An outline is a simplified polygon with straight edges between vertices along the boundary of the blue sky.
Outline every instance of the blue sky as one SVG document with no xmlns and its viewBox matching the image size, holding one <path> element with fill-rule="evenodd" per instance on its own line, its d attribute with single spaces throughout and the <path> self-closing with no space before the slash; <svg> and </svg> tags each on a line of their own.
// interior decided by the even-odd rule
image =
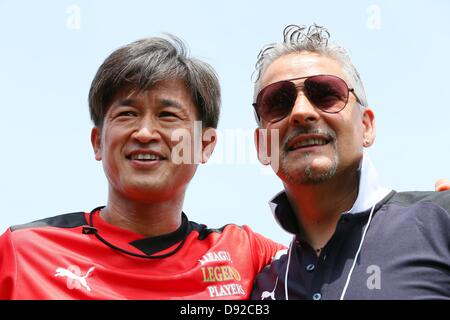
<svg viewBox="0 0 450 320">
<path fill-rule="evenodd" d="M 184 210 L 191 220 L 217 228 L 227 223 L 247 224 L 260 233 L 287 244 L 290 238 L 275 222 L 266 201 L 283 188 L 277 177 L 257 163 L 253 148 L 252 133 L 255 126 L 251 106 L 253 93 L 251 77 L 259 50 L 265 44 L 281 40 L 282 30 L 288 24 L 317 24 L 327 26 L 331 33 L 331 41 L 341 43 L 350 50 L 353 61 L 362 76 L 369 102 L 376 115 L 377 140 L 369 153 L 385 186 L 398 190 L 432 190 L 436 179 L 443 177 L 450 178 L 449 162 L 450 156 L 450 103 L 448 99 L 450 66 L 448 55 L 450 47 L 450 2 L 443 0 L 413 1 L 268 1 L 264 0 L 236 1 L 111 1 L 48 1 L 0 0 L 0 93 L 0 140 L 1 146 L 0 171 L 1 231 L 12 225 L 67 212 L 87 211 L 106 202 L 107 184 L 100 162 L 95 161 L 90 142 L 91 123 L 88 115 L 87 94 L 94 74 L 107 55 L 120 46 L 143 37 L 160 36 L 165 32 L 173 33 L 188 42 L 191 54 L 210 63 L 219 74 L 223 93 L 223 106 L 219 129 L 219 142 L 212 162 L 200 167 L 188 190 Z M 236 138 L 238 134 L 249 134 L 238 144 Z"/>
</svg>

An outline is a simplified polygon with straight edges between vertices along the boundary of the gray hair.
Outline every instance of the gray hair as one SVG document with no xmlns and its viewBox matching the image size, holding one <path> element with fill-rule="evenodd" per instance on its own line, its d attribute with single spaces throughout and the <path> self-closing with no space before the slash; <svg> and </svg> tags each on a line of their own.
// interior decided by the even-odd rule
<svg viewBox="0 0 450 320">
<path fill-rule="evenodd" d="M 287 54 L 303 52 L 313 52 L 331 58 L 340 64 L 349 81 L 349 86 L 353 88 L 359 104 L 363 106 L 368 106 L 366 95 L 362 81 L 358 72 L 352 63 L 348 51 L 340 45 L 328 43 L 330 35 L 327 28 L 314 24 L 309 27 L 304 26 L 292 25 L 287 26 L 283 31 L 284 39 L 282 43 L 274 43 L 264 46 L 261 50 L 258 56 L 255 68 L 256 76 L 254 91 L 254 102 L 260 90 L 262 76 L 269 66 L 277 59 Z"/>
<path fill-rule="evenodd" d="M 195 58 L 189 58 L 186 47 L 182 40 L 167 33 L 169 40 L 157 37 L 143 39 L 133 42 L 118 49 L 108 56 L 99 68 L 92 82 L 89 93 L 89 107 L 91 119 L 97 127 L 102 127 L 104 119 L 114 95 L 124 89 L 136 89 L 140 91 L 145 91 L 158 82 L 166 80 L 180 79 L 185 82 L 192 95 L 193 101 L 197 108 L 204 127 L 210 127 L 217 128 L 220 111 L 220 87 L 217 75 L 213 68 L 208 64 Z"/>
</svg>

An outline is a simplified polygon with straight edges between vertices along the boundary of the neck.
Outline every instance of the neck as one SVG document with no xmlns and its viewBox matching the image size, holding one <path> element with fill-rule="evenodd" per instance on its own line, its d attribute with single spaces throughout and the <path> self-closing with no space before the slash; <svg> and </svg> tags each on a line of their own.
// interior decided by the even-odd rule
<svg viewBox="0 0 450 320">
<path fill-rule="evenodd" d="M 146 202 L 140 202 L 126 197 L 110 188 L 108 196 L 107 206 L 101 212 L 101 217 L 108 223 L 120 228 L 128 230 L 146 237 L 152 237 L 167 234 L 175 231 L 181 226 L 181 215 L 184 198 L 184 192 L 170 199 L 150 203 Z"/>
<path fill-rule="evenodd" d="M 328 181 L 313 185 L 291 185 L 285 184 L 285 188 L 288 198 L 296 216 L 300 229 L 302 237 L 315 249 L 323 248 L 335 232 L 336 225 L 342 213 L 347 211 L 351 208 L 357 197 L 359 180 L 358 173 L 353 167 L 352 170 L 338 174 Z"/>
</svg>

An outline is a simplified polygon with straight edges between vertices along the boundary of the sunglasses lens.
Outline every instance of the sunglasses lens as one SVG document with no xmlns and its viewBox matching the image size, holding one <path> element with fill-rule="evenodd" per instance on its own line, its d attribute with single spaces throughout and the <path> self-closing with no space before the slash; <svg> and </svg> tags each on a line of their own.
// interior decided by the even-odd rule
<svg viewBox="0 0 450 320">
<path fill-rule="evenodd" d="M 266 87 L 258 94 L 257 101 L 257 114 L 263 119 L 267 121 L 274 121 L 279 120 L 287 116 L 290 112 L 295 102 L 297 95 L 297 91 L 295 85 L 289 81 L 282 81 L 280 82 L 274 83 Z"/>
<path fill-rule="evenodd" d="M 318 108 L 326 112 L 332 113 L 341 111 L 347 103 L 349 90 L 344 80 L 334 76 L 324 75 L 319 76 L 313 76 L 305 80 L 305 93 L 310 101 Z"/>
<path fill-rule="evenodd" d="M 332 113 L 340 112 L 347 105 L 349 89 L 345 81 L 338 77 L 329 75 L 318 75 L 306 78 L 304 82 L 304 93 L 311 103 L 318 108 L 325 112 Z M 299 79 L 304 79 L 304 78 L 298 78 L 274 83 L 262 89 L 258 95 L 256 103 L 256 111 L 260 117 L 266 121 L 277 121 L 286 117 L 291 111 L 295 103 L 297 96 L 297 88 L 293 81 Z"/>
</svg>

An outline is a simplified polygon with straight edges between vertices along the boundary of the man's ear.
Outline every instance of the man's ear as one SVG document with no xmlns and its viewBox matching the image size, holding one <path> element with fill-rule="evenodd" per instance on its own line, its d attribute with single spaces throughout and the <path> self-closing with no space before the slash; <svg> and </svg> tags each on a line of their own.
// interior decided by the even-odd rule
<svg viewBox="0 0 450 320">
<path fill-rule="evenodd" d="M 259 161 L 264 165 L 269 165 L 270 163 L 269 151 L 269 147 L 267 144 L 268 140 L 267 133 L 266 129 L 256 128 L 254 134 L 254 141 L 257 152 L 257 156 Z"/>
<path fill-rule="evenodd" d="M 363 109 L 362 113 L 363 131 L 363 146 L 365 147 L 369 147 L 374 143 L 376 135 L 375 124 L 374 120 L 375 116 L 373 110 L 367 107 Z"/>
<path fill-rule="evenodd" d="M 99 127 L 94 127 L 91 132 L 91 143 L 94 151 L 95 157 L 95 158 L 97 161 L 101 161 L 102 160 L 101 149 L 101 129 L 97 128 Z"/>
<path fill-rule="evenodd" d="M 201 163 L 205 163 L 208 161 L 212 154 L 216 145 L 217 141 L 217 132 L 214 128 L 208 127 L 209 128 L 204 128 L 202 131 L 202 146 Z"/>
</svg>

